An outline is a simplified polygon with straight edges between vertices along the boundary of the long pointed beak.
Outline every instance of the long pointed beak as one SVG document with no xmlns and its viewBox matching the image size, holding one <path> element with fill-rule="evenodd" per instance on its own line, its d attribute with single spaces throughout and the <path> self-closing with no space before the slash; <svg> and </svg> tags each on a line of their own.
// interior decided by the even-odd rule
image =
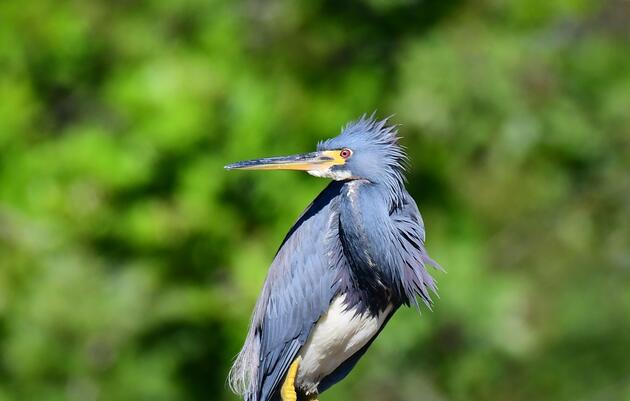
<svg viewBox="0 0 630 401">
<path fill-rule="evenodd" d="M 345 164 L 345 159 L 339 157 L 337 152 L 327 151 L 321 151 L 287 156 L 265 158 L 243 161 L 226 165 L 224 169 L 231 170 L 235 169 L 252 170 L 293 170 L 314 171 L 314 170 L 325 171 L 334 165 Z"/>
</svg>

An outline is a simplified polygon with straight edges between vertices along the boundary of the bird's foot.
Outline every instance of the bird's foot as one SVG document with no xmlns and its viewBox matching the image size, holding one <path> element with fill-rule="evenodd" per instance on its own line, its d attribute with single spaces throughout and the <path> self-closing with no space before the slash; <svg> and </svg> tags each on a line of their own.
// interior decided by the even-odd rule
<svg viewBox="0 0 630 401">
<path fill-rule="evenodd" d="M 295 388 L 295 379 L 297 375 L 298 368 L 302 357 L 297 357 L 294 361 L 290 366 L 287 372 L 286 377 L 281 387 L 280 392 L 281 397 L 283 401 L 297 401 L 297 394 Z"/>
</svg>

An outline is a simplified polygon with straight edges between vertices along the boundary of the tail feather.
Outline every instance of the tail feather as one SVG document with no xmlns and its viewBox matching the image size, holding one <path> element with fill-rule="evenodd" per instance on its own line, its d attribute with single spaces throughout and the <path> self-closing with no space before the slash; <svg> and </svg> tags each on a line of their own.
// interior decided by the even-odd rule
<svg viewBox="0 0 630 401">
<path fill-rule="evenodd" d="M 229 388 L 236 394 L 240 395 L 247 401 L 256 401 L 256 388 L 259 359 L 259 353 L 260 345 L 259 338 L 254 333 L 250 331 L 241 350 L 236 358 L 234 363 L 229 372 L 228 381 Z"/>
</svg>

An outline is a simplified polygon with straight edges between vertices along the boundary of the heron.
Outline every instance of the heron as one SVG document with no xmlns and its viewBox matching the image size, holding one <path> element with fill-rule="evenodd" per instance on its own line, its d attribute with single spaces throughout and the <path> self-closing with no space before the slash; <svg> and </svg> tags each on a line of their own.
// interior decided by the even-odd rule
<svg viewBox="0 0 630 401">
<path fill-rule="evenodd" d="M 338 136 L 318 143 L 316 152 L 243 161 L 224 166 L 229 170 L 302 170 L 313 176 L 332 180 L 299 217 L 284 239 L 272 262 L 255 307 L 245 342 L 230 371 L 229 386 L 247 401 L 316 401 L 321 393 L 347 376 L 400 306 L 420 305 L 419 300 L 431 308 L 432 293 L 437 294 L 436 282 L 429 273 L 428 267 L 442 269 L 427 253 L 423 220 L 416 203 L 405 188 L 405 171 L 408 161 L 405 150 L 400 144 L 396 126 L 388 123 L 388 119 L 377 120 L 372 113 L 347 124 Z"/>
</svg>

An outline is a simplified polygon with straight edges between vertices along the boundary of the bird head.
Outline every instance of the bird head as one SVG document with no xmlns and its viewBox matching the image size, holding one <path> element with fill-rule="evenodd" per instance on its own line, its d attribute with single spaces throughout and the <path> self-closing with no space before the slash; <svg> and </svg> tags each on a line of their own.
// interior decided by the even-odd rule
<svg viewBox="0 0 630 401">
<path fill-rule="evenodd" d="M 338 136 L 319 143 L 315 152 L 306 153 L 288 156 L 264 158 L 239 162 L 227 165 L 225 169 L 268 170 L 303 170 L 314 176 L 329 178 L 339 181 L 360 179 L 389 186 L 396 190 L 402 188 L 404 164 L 407 159 L 403 149 L 398 143 L 395 126 L 387 125 L 387 119 L 379 121 L 375 120 L 373 116 L 364 116 L 358 120 L 350 123 L 344 127 Z"/>
</svg>

